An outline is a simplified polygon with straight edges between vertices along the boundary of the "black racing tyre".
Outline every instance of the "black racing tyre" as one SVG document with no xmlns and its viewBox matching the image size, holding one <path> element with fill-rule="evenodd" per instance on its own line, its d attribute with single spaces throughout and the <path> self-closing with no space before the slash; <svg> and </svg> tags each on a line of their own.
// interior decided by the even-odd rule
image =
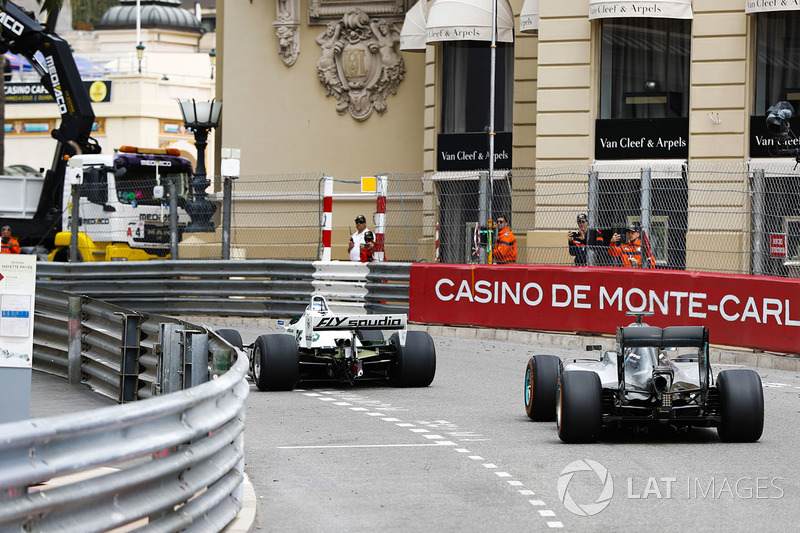
<svg viewBox="0 0 800 533">
<path fill-rule="evenodd" d="M 293 336 L 284 334 L 259 335 L 254 344 L 253 353 L 253 378 L 259 390 L 264 391 L 288 391 L 293 389 L 299 380 L 299 350 Z"/>
<path fill-rule="evenodd" d="M 535 355 L 528 361 L 526 370 L 524 398 L 526 413 L 531 420 L 538 421 L 553 421 L 556 417 L 556 402 L 558 381 L 562 368 L 561 360 L 557 357 L 552 355 Z"/>
<path fill-rule="evenodd" d="M 564 443 L 582 443 L 595 442 L 599 437 L 602 424 L 602 389 L 599 376 L 595 372 L 574 370 L 562 372 L 558 385 L 556 413 L 557 429 L 559 437 Z"/>
<path fill-rule="evenodd" d="M 722 370 L 717 377 L 717 387 L 719 391 L 720 401 L 721 420 L 717 429 L 720 439 L 725 442 L 755 442 L 762 436 L 764 421 L 764 403 L 762 383 L 760 377 L 755 371 L 747 369 Z"/>
<path fill-rule="evenodd" d="M 436 367 L 436 359 L 435 346 L 432 339 L 428 333 L 423 331 L 407 331 L 405 347 L 400 345 L 398 333 L 392 334 L 389 341 L 396 349 L 396 359 L 389 372 L 389 380 L 391 385 L 399 387 L 427 387 L 434 379 Z"/>
<path fill-rule="evenodd" d="M 243 345 L 241 335 L 237 330 L 233 329 L 220 329 L 215 332 L 218 336 L 222 338 L 230 344 L 235 347 L 242 351 Z"/>
<path fill-rule="evenodd" d="M 363 342 L 383 342 L 385 339 L 382 330 L 356 330 L 356 333 L 359 340 Z"/>
</svg>

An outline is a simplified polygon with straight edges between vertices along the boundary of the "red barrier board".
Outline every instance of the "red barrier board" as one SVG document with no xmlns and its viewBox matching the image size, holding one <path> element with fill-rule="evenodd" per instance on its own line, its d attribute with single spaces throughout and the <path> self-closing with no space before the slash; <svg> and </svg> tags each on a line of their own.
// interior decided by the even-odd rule
<svg viewBox="0 0 800 533">
<path fill-rule="evenodd" d="M 800 353 L 800 279 L 641 269 L 560 267 L 525 265 L 498 266 L 443 264 L 412 264 L 410 278 L 410 320 L 425 323 L 480 326 L 515 329 L 614 334 L 617 326 L 626 325 L 634 320 L 626 312 L 654 312 L 643 320 L 650 325 L 663 327 L 673 325 L 707 325 L 712 343 L 786 353 Z"/>
</svg>

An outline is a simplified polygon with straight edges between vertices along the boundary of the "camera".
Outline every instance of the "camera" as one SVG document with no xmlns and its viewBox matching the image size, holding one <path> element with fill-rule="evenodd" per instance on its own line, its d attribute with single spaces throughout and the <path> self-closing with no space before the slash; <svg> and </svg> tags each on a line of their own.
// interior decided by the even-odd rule
<svg viewBox="0 0 800 533">
<path fill-rule="evenodd" d="M 8 244 L 10 240 L 10 238 L 6 236 L 3 236 L 2 239 L 1 238 L 3 244 Z"/>
<path fill-rule="evenodd" d="M 579 236 L 579 233 L 575 231 L 571 231 L 569 234 L 572 239 L 573 237 L 573 239 Z"/>
</svg>

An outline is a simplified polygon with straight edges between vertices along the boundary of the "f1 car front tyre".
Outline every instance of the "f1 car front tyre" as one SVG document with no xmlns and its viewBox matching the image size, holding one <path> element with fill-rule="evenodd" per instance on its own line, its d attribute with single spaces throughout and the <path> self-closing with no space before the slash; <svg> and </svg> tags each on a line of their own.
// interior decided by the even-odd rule
<svg viewBox="0 0 800 533">
<path fill-rule="evenodd" d="M 241 335 L 237 330 L 233 329 L 220 329 L 215 332 L 218 336 L 222 338 L 230 344 L 235 347 L 242 351 L 243 345 Z"/>
<path fill-rule="evenodd" d="M 599 376 L 592 371 L 564 371 L 559 378 L 556 411 L 557 431 L 560 439 L 566 443 L 582 443 L 595 442 L 599 437 L 602 424 L 602 389 Z"/>
<path fill-rule="evenodd" d="M 528 362 L 526 371 L 524 397 L 526 412 L 529 418 L 535 421 L 551 421 L 556 419 L 556 401 L 558 382 L 562 366 L 561 361 L 558 357 L 551 355 L 534 355 Z"/>
<path fill-rule="evenodd" d="M 721 421 L 717 429 L 720 439 L 725 442 L 755 442 L 762 436 L 764 420 L 764 403 L 762 383 L 760 377 L 755 371 L 747 369 L 722 370 L 718 375 L 717 382 L 720 398 Z"/>
<path fill-rule="evenodd" d="M 294 389 L 299 379 L 299 350 L 294 338 L 290 335 L 280 334 L 259 335 L 254 345 L 253 356 L 253 377 L 259 390 L 264 391 L 288 391 Z"/>
<path fill-rule="evenodd" d="M 390 342 L 396 349 L 396 360 L 389 373 L 390 385 L 401 387 L 427 387 L 434 379 L 436 367 L 436 359 L 435 346 L 432 339 L 428 333 L 423 331 L 407 331 L 405 347 L 400 345 L 398 333 L 391 334 Z"/>
</svg>

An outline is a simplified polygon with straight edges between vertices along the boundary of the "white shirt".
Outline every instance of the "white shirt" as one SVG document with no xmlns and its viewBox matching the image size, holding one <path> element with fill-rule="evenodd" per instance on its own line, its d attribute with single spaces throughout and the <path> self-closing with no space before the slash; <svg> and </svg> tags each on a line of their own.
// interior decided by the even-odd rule
<svg viewBox="0 0 800 533">
<path fill-rule="evenodd" d="M 349 250 L 350 256 L 350 260 L 356 262 L 360 262 L 360 244 L 365 243 L 364 234 L 369 231 L 366 227 L 363 232 L 356 231 L 351 237 L 354 244 L 353 248 Z"/>
</svg>

